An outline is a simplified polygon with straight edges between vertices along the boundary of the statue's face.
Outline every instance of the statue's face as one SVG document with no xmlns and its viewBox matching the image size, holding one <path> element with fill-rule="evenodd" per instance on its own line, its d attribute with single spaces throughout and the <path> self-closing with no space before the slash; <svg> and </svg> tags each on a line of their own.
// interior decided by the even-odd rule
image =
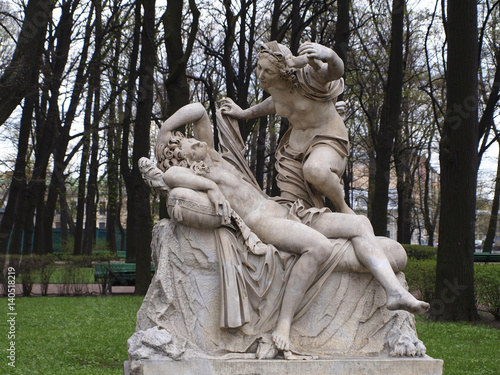
<svg viewBox="0 0 500 375">
<path fill-rule="evenodd" d="M 264 56 L 258 60 L 257 67 L 256 71 L 257 77 L 262 88 L 267 91 L 267 89 L 283 85 L 283 81 L 280 77 L 279 71 L 277 67 L 270 61 L 270 57 Z"/>
<path fill-rule="evenodd" d="M 181 140 L 181 148 L 187 160 L 191 162 L 196 161 L 200 161 L 205 160 L 208 152 L 208 147 L 205 142 L 201 142 L 193 138 L 185 138 Z"/>
</svg>

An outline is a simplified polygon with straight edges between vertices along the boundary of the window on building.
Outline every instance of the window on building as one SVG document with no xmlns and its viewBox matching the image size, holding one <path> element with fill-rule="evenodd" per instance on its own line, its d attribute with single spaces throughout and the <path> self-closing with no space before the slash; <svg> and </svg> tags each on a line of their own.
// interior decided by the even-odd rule
<svg viewBox="0 0 500 375">
<path fill-rule="evenodd" d="M 99 202 L 99 214 L 102 215 L 106 215 L 106 202 Z"/>
</svg>

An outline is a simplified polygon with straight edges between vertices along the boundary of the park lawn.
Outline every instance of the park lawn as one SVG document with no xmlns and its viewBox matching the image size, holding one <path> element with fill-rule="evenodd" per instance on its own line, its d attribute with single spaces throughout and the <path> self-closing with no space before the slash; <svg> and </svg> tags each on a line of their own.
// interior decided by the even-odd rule
<svg viewBox="0 0 500 375">
<path fill-rule="evenodd" d="M 500 374 L 500 330 L 483 324 L 459 323 L 449 322 L 445 323 L 439 322 L 430 322 L 423 318 L 418 317 L 416 326 L 419 337 L 427 347 L 427 354 L 434 358 L 442 359 L 444 362 L 444 369 L 443 374 L 448 375 L 496 375 Z"/>
<path fill-rule="evenodd" d="M 97 297 L 17 297 L 15 301 L 16 317 L 16 368 L 12 369 L 7 366 L 8 332 L 7 314 L 8 298 L 0 298 L 0 313 L 3 317 L 0 321 L 0 374 L 48 374 L 53 375 L 76 374 L 88 375 L 113 374 L 123 374 L 123 363 L 127 358 L 127 350 L 126 341 L 133 333 L 135 329 L 136 314 L 144 298 L 137 296 L 101 296 Z M 500 369 L 500 330 L 481 325 L 461 323 L 439 323 L 429 322 L 422 318 L 417 318 L 417 330 L 420 338 L 428 348 L 427 353 L 430 357 L 444 359 L 444 375 L 467 374 L 498 374 Z"/>
<path fill-rule="evenodd" d="M 7 365 L 6 350 L 1 350 L 0 365 L 0 374 L 45 374 L 49 375 L 80 374 L 84 375 L 103 374 L 123 374 L 123 363 L 127 358 L 127 340 L 135 331 L 136 314 L 142 303 L 143 297 L 133 296 L 108 296 L 106 297 L 35 297 L 27 298 L 17 297 L 15 301 L 16 317 L 16 367 L 14 371 Z M 0 298 L 0 310 L 3 317 L 0 321 L 0 349 L 8 349 L 7 298 Z"/>
</svg>

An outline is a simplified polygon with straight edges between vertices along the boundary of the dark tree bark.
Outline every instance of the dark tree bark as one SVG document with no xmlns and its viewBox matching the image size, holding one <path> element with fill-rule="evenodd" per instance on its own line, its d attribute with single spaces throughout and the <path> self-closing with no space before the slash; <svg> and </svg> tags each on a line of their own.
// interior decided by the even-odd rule
<svg viewBox="0 0 500 375">
<path fill-rule="evenodd" d="M 119 199 L 118 193 L 119 187 L 119 169 L 120 151 L 119 147 L 120 133 L 116 126 L 117 121 L 116 98 L 118 95 L 118 74 L 121 44 L 121 34 L 118 33 L 114 47 L 115 52 L 113 64 L 112 78 L 113 90 L 113 100 L 110 107 L 109 118 L 111 125 L 107 131 L 107 142 L 108 146 L 107 159 L 107 188 L 108 192 L 107 196 L 106 235 L 106 246 L 109 251 L 116 253 L 117 249 L 116 233 L 117 221 L 119 218 L 119 211 L 118 207 Z"/>
<path fill-rule="evenodd" d="M 490 219 L 485 240 L 483 246 L 482 251 L 491 253 L 493 247 L 493 243 L 495 239 L 496 232 L 498 219 L 498 212 L 500 204 L 500 152 L 499 157 L 497 161 L 497 167 L 495 185 L 494 196 L 492 204 L 491 211 Z"/>
<path fill-rule="evenodd" d="M 227 97 L 231 98 L 242 108 L 248 108 L 249 104 L 248 94 L 254 67 L 252 56 L 254 52 L 255 41 L 256 7 L 256 0 L 244 1 L 240 1 L 240 10 L 238 14 L 233 14 L 232 9 L 232 2 L 229 0 L 223 0 L 226 20 L 225 31 L 225 36 L 221 60 L 226 78 L 226 89 Z M 246 141 L 258 119 L 251 119 L 249 120 L 239 120 L 239 126 L 243 141 Z M 235 43 L 238 50 L 238 62 L 236 66 L 233 64 L 234 56 L 234 47 Z M 248 22 L 247 17 L 251 9 L 252 13 L 251 20 Z M 238 32 L 236 28 L 239 21 L 240 27 Z M 240 35 L 237 42 L 236 35 Z"/>
<path fill-rule="evenodd" d="M 26 95 L 36 92 L 37 88 L 34 84 L 33 78 L 37 76 L 48 24 L 51 17 L 54 0 L 30 0 L 25 9 L 25 17 L 21 31 L 19 35 L 16 48 L 12 59 L 4 73 L 0 78 L 0 126 L 4 123 Z"/>
<path fill-rule="evenodd" d="M 476 193 L 478 158 L 477 150 L 478 140 L 478 55 L 477 2 L 473 0 L 448 1 L 446 32 L 448 42 L 447 59 L 447 110 L 442 130 L 440 145 L 441 188 L 442 193 L 439 228 L 440 232 L 436 273 L 436 299 L 432 305 L 432 317 L 437 320 L 461 320 L 470 321 L 478 318 L 474 296 L 474 274 L 473 261 L 475 225 Z"/>
<path fill-rule="evenodd" d="M 400 134 L 396 137 L 394 148 L 394 160 L 397 178 L 398 207 L 397 230 L 397 242 L 407 244 L 411 243 L 412 227 L 412 213 L 414 206 L 413 198 L 414 178 L 414 172 L 413 168 L 415 163 L 412 151 L 405 143 L 405 137 Z"/>
<path fill-rule="evenodd" d="M 93 111 L 91 129 L 91 144 L 89 174 L 87 185 L 85 224 L 83 242 L 82 253 L 86 255 L 91 255 L 96 236 L 96 218 L 98 199 L 98 176 L 99 162 L 98 158 L 99 150 L 99 125 L 101 118 L 101 87 L 100 83 L 101 79 L 101 70 L 102 58 L 101 54 L 102 42 L 102 34 L 103 30 L 102 25 L 102 5 L 101 1 L 94 1 L 95 13 L 95 48 L 94 55 L 89 67 L 90 71 L 89 85 L 91 89 L 90 92 L 93 97 Z"/>
<path fill-rule="evenodd" d="M 25 215 L 24 214 L 26 207 L 26 176 L 27 158 L 32 119 L 33 117 L 34 97 L 29 95 L 25 100 L 21 122 L 18 144 L 18 149 L 12 181 L 9 190 L 9 197 L 0 228 L 0 254 L 6 254 L 8 249 L 9 237 L 11 237 L 9 254 L 21 254 L 21 246 Z"/>
<path fill-rule="evenodd" d="M 394 140 L 399 126 L 402 96 L 403 76 L 403 35 L 404 15 L 406 7 L 406 1 L 393 0 L 392 9 L 391 42 L 387 87 L 381 115 L 379 131 L 377 135 L 375 144 L 376 156 L 376 165 L 374 185 L 374 194 L 371 203 L 371 221 L 376 235 L 386 236 L 387 232 L 387 209 L 389 193 L 390 171 L 390 164 Z"/>
<path fill-rule="evenodd" d="M 82 142 L 82 148 L 77 193 L 77 206 L 75 230 L 74 243 L 74 247 L 73 251 L 74 255 L 79 255 L 83 254 L 84 223 L 86 190 L 87 180 L 87 170 L 90 157 L 91 124 L 93 93 L 91 84 L 89 84 L 89 92 L 88 92 L 85 106 L 84 123 L 84 132 Z"/>
<path fill-rule="evenodd" d="M 424 193 L 422 199 L 424 226 L 427 233 L 429 246 L 434 246 L 434 235 L 438 219 L 440 202 L 440 196 L 434 197 L 432 192 L 436 190 L 432 185 L 433 181 L 432 168 L 430 163 L 432 148 L 430 141 L 427 146 L 427 157 L 423 164 L 425 174 L 424 175 Z M 434 139 L 434 131 L 431 131 L 430 139 Z"/>
<path fill-rule="evenodd" d="M 52 253 L 52 229 L 56 205 L 58 196 L 65 193 L 65 180 L 64 171 L 66 167 L 65 158 L 67 148 L 69 141 L 69 134 L 72 122 L 65 121 L 64 126 L 59 126 L 54 153 L 54 164 L 46 204 L 43 232 L 44 230 L 45 247 L 44 252 L 48 253 Z M 49 65 L 54 67 L 51 73 L 51 95 L 58 98 L 65 68 L 68 60 L 68 56 L 71 43 L 71 33 L 73 26 L 73 15 L 80 1 L 68 1 L 62 5 L 60 21 L 55 32 L 55 38 L 57 41 L 57 46 L 54 55 L 54 61 Z M 77 74 L 75 90 L 81 94 L 81 89 L 78 91 L 78 84 L 82 79 L 80 70 Z M 82 60 L 85 55 L 88 48 L 88 38 L 86 43 L 84 43 L 84 50 L 82 53 Z M 78 94 L 76 98 L 79 102 L 80 95 Z M 71 102 L 70 107 L 71 112 L 71 105 L 75 106 L 75 103 Z M 80 62 L 80 67 L 85 63 Z M 75 100 L 74 94 L 71 100 Z"/>
<path fill-rule="evenodd" d="M 150 247 L 151 239 L 152 221 L 150 208 L 149 189 L 143 179 L 138 167 L 138 158 L 149 156 L 150 146 L 150 124 L 152 116 L 154 85 L 154 77 L 153 73 L 156 65 L 155 24 L 155 0 L 143 0 L 144 13 L 143 21 L 141 58 L 139 72 L 139 97 L 134 135 L 134 139 L 132 179 L 134 188 L 131 196 L 127 197 L 129 202 L 133 200 L 136 208 L 132 211 L 128 210 L 128 218 L 134 216 L 135 226 L 131 227 L 127 224 L 127 233 L 136 232 L 131 236 L 132 242 L 127 240 L 127 248 L 136 247 L 136 279 L 135 294 L 145 295 L 151 280 L 151 251 Z"/>
<path fill-rule="evenodd" d="M 337 16 L 336 29 L 334 39 L 335 43 L 334 46 L 334 50 L 342 60 L 345 66 L 348 66 L 347 61 L 347 54 L 349 45 L 350 33 L 350 4 L 351 0 L 338 0 L 337 3 Z"/>
<path fill-rule="evenodd" d="M 189 88 L 186 71 L 189 58 L 191 54 L 195 39 L 195 36 L 198 31 L 198 22 L 200 13 L 194 0 L 189 0 L 189 4 L 193 19 L 191 25 L 187 44 L 184 50 L 182 35 L 184 14 L 183 11 L 183 0 L 171 0 L 167 2 L 167 8 L 162 18 L 165 32 L 164 40 L 167 53 L 167 60 L 169 71 L 169 76 L 165 83 L 165 86 L 169 103 L 167 116 L 170 116 L 183 106 L 189 103 Z"/>
<path fill-rule="evenodd" d="M 132 121 L 133 106 L 135 98 L 136 88 L 138 58 L 141 39 L 141 3 L 136 1 L 136 6 L 134 14 L 134 25 L 132 47 L 129 62 L 129 73 L 127 91 L 127 96 L 125 104 L 125 112 L 123 118 L 123 132 L 120 163 L 120 168 L 125 184 L 127 195 L 127 212 L 134 212 L 135 207 L 132 201 L 134 187 L 132 177 L 132 171 L 129 165 L 129 139 L 131 131 L 130 129 Z M 126 262 L 131 263 L 136 261 L 136 249 L 128 245 L 134 243 L 134 239 L 132 238 L 135 234 L 134 230 L 128 231 L 129 228 L 133 228 L 135 219 L 134 215 L 127 215 L 126 256 Z"/>
</svg>

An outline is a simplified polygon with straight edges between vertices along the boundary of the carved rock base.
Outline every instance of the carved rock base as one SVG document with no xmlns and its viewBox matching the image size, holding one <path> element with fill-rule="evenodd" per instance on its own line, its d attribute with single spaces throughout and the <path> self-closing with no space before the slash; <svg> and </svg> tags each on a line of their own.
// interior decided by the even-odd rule
<svg viewBox="0 0 500 375">
<path fill-rule="evenodd" d="M 382 357 L 372 358 L 366 357 L 342 358 L 327 360 L 306 360 L 290 361 L 277 359 L 273 360 L 251 360 L 195 359 L 187 361 L 156 361 L 150 360 L 125 362 L 125 375 L 224 375 L 228 374 L 249 375 L 280 375 L 284 374 L 303 375 L 328 375 L 332 374 L 341 375 L 360 375 L 373 374 L 396 375 L 442 375 L 443 361 L 426 356 L 418 358 L 400 358 Z"/>
<path fill-rule="evenodd" d="M 220 358 L 231 353 L 255 357 L 258 343 L 270 332 L 243 333 L 241 329 L 220 329 L 221 289 L 219 267 L 213 231 L 189 228 L 163 220 L 154 227 L 152 244 L 153 256 L 157 270 L 138 316 L 136 333 L 129 339 L 129 359 L 156 369 L 153 361 L 173 359 L 180 366 L 188 366 L 191 360 Z M 408 369 L 410 364 L 426 363 L 418 359 L 409 359 L 404 357 L 422 357 L 425 353 L 425 346 L 417 337 L 413 315 L 405 311 L 390 311 L 385 308 L 386 293 L 371 274 L 363 273 L 333 272 L 322 286 L 321 290 L 303 315 L 292 324 L 290 348 L 294 353 L 319 357 L 318 367 L 324 365 L 323 359 L 335 359 L 334 363 L 352 374 L 351 368 L 358 362 L 350 360 L 345 361 L 337 358 L 366 357 L 366 366 L 392 366 L 397 362 L 389 361 L 391 356 L 403 360 L 401 368 Z M 260 366 L 280 367 L 265 360 Z M 398 279 L 405 285 L 404 274 L 398 273 Z M 283 370 L 278 373 L 297 373 Z M 401 374 L 418 372 L 401 372 Z"/>
</svg>

